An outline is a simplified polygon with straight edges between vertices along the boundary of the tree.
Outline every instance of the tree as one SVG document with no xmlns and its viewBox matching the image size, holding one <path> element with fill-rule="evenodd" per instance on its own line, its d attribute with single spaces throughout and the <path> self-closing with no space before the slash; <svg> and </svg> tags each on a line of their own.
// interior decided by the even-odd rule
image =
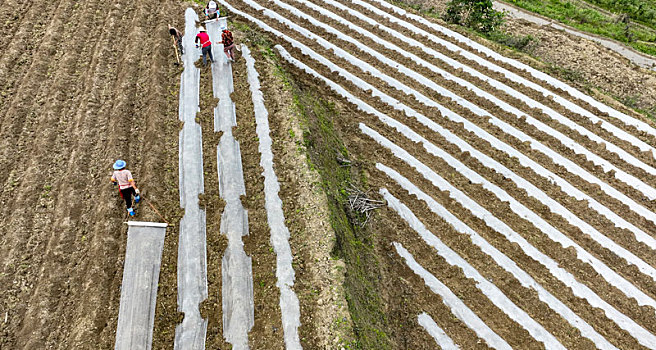
<svg viewBox="0 0 656 350">
<path fill-rule="evenodd" d="M 495 31 L 503 22 L 503 13 L 494 10 L 492 4 L 492 0 L 452 0 L 447 4 L 447 8 L 443 16 L 447 22 L 462 25 L 468 27 L 485 34 Z"/>
</svg>

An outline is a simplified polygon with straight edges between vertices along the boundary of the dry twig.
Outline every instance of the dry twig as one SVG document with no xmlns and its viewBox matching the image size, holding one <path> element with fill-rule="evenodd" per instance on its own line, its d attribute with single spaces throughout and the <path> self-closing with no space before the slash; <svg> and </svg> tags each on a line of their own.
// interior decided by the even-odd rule
<svg viewBox="0 0 656 350">
<path fill-rule="evenodd" d="M 347 190 L 350 210 L 358 213 L 365 216 L 365 220 L 359 224 L 363 228 L 369 220 L 371 216 L 372 211 L 381 207 L 385 204 L 383 201 L 375 200 L 368 198 L 367 193 L 360 190 L 351 185 Z"/>
</svg>

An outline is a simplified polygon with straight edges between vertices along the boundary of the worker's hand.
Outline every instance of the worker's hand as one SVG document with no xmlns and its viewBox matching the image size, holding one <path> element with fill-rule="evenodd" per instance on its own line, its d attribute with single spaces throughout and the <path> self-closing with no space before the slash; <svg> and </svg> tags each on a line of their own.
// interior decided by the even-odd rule
<svg viewBox="0 0 656 350">
<path fill-rule="evenodd" d="M 135 189 L 136 196 L 137 195 L 141 194 L 140 193 L 139 189 Z"/>
<path fill-rule="evenodd" d="M 197 44 L 194 46 L 197 48 L 199 48 L 199 45 Z"/>
</svg>

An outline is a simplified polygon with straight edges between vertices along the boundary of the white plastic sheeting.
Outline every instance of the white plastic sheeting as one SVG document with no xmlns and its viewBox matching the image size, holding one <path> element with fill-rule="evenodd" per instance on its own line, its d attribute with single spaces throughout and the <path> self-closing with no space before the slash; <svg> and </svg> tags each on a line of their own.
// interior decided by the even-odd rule
<svg viewBox="0 0 656 350">
<path fill-rule="evenodd" d="M 612 285 L 622 291 L 627 297 L 636 299 L 638 304 L 651 306 L 656 308 L 656 301 L 642 291 L 588 252 L 575 242 L 560 232 L 529 209 L 510 196 L 502 189 L 486 180 L 440 149 L 431 145 L 422 142 L 428 152 L 442 159 L 473 183 L 479 184 L 492 193 L 503 202 L 507 202 L 512 210 L 520 217 L 530 222 L 552 240 L 558 243 L 564 248 L 574 248 L 580 261 L 589 265 L 601 276 Z M 414 168 L 428 180 L 441 179 L 432 169 L 420 162 L 406 151 L 364 124 L 360 124 L 361 131 L 389 150 L 396 156 Z"/>
<path fill-rule="evenodd" d="M 656 199 L 656 189 L 634 176 L 622 170 L 603 158 L 591 152 L 567 136 L 532 117 L 523 113 L 512 106 L 490 94 L 477 88 L 473 84 L 463 81 L 471 90 L 519 118 L 525 117 L 527 123 L 534 125 L 540 130 L 559 140 L 563 145 L 578 154 L 584 155 L 588 160 L 601 167 L 606 172 L 611 172 L 614 177 L 641 192 L 651 200 Z M 416 100 L 429 107 L 444 108 L 433 100 L 403 83 L 391 77 L 378 69 L 354 56 L 346 51 L 271 10 L 265 8 L 251 0 L 243 1 L 258 11 L 262 11 L 264 15 L 276 20 L 301 34 L 305 37 L 315 41 L 325 49 L 330 50 L 364 72 L 376 77 L 403 93 L 413 96 Z M 442 95 L 447 97 L 476 114 L 488 118 L 492 121 L 503 122 L 485 110 L 467 100 L 436 84 L 429 79 L 386 57 L 381 55 L 365 46 L 360 45 L 361 50 L 369 53 L 383 63 Z"/>
<path fill-rule="evenodd" d="M 514 209 L 519 210 L 520 216 L 528 219 L 535 224 L 537 228 L 548 234 L 550 238 L 566 247 L 572 246 L 577 248 L 581 261 L 589 264 L 599 272 L 607 281 L 621 290 L 630 297 L 636 298 L 638 302 L 644 305 L 654 305 L 656 302 L 633 285 L 627 281 L 600 261 L 592 256 L 570 239 L 548 224 L 543 224 L 544 220 L 509 196 L 502 191 L 494 190 L 496 194 L 500 195 L 502 200 L 510 201 L 515 204 Z M 282 47 L 278 46 L 277 47 L 283 57 L 306 72 L 323 80 L 334 90 L 339 94 L 345 97 L 360 109 L 368 113 L 375 115 L 384 122 L 388 124 L 397 123 L 395 127 L 401 132 L 410 130 L 399 123 L 388 117 L 383 115 L 379 112 L 347 92 L 340 86 L 320 75 L 290 56 Z M 620 248 L 616 253 L 623 254 L 636 264 L 643 267 L 648 272 L 654 272 L 652 268 L 629 252 Z M 601 234 L 599 238 L 605 243 L 615 247 L 614 243 Z M 480 182 L 494 186 L 476 174 L 470 176 L 477 176 Z M 372 89 L 375 96 L 378 90 Z M 417 137 L 413 136 L 414 141 L 417 141 Z M 393 104 L 398 108 L 400 108 L 398 104 Z M 594 232 L 588 232 L 588 234 L 594 234 Z"/>
<path fill-rule="evenodd" d="M 153 225 L 139 225 L 142 223 L 129 222 L 127 238 L 127 245 L 124 265 L 116 339 L 115 350 L 150 350 L 152 346 L 153 327 L 161 259 L 166 230 L 166 224 L 157 226 Z"/>
<path fill-rule="evenodd" d="M 573 97 L 588 103 L 602 112 L 618 119 L 625 124 L 634 126 L 639 130 L 656 137 L 656 129 L 642 120 L 629 116 L 606 105 L 583 93 L 563 82 L 518 61 L 504 56 L 458 33 L 452 31 L 447 28 L 401 9 L 383 0 L 370 0 L 395 13 L 418 22 L 449 37 L 458 42 L 494 59 L 525 71 L 534 77 L 546 83 L 556 89 L 561 89 Z M 397 18 L 361 0 L 350 0 L 355 4 L 359 5 L 404 27 L 427 38 L 440 45 L 444 45 L 447 49 L 484 66 L 494 71 L 502 74 L 508 79 L 536 90 L 564 106 L 573 110 L 578 107 L 548 90 L 519 76 L 456 45 L 444 41 L 433 35 L 422 30 L 403 20 Z M 614 133 L 609 123 L 604 121 L 601 126 L 610 132 Z M 590 117 L 591 113 L 587 114 L 580 108 L 575 112 Z"/>
<path fill-rule="evenodd" d="M 234 90 L 231 66 L 223 52 L 223 45 L 213 44 L 215 61 L 212 67 L 213 88 L 214 96 L 220 99 L 215 111 L 215 130 L 223 132 L 217 148 L 217 162 L 219 178 L 219 194 L 226 204 L 221 217 L 220 232 L 228 238 L 228 246 L 222 259 L 222 292 L 223 334 L 227 342 L 237 350 L 249 348 L 248 333 L 254 324 L 254 307 L 252 277 L 252 260 L 245 252 L 242 237 L 248 235 L 248 214 L 239 197 L 246 194 L 239 143 L 233 137 L 232 128 L 237 125 L 234 104 L 229 95 Z M 213 43 L 220 41 L 220 27 L 226 24 L 224 18 L 207 24 L 207 30 Z"/>
<path fill-rule="evenodd" d="M 184 313 L 183 322 L 176 327 L 174 349 L 179 350 L 204 350 L 207 325 L 207 320 L 202 318 L 199 309 L 200 303 L 208 297 L 206 262 L 206 211 L 199 206 L 198 197 L 204 190 L 202 151 L 202 134 L 200 125 L 194 120 L 199 109 L 199 92 L 200 70 L 193 65 L 198 58 L 198 51 L 195 47 L 194 40 L 197 33 L 196 22 L 199 18 L 192 8 L 188 8 L 185 13 L 186 26 L 183 41 L 184 53 L 182 57 L 184 65 L 180 86 L 179 117 L 183 123 L 179 143 L 179 171 L 180 205 L 186 211 L 180 223 L 178 254 L 178 311 Z"/>
<path fill-rule="evenodd" d="M 464 259 L 457 253 L 450 248 L 424 226 L 412 212 L 404 205 L 394 198 L 386 196 L 389 206 L 396 211 L 409 226 L 418 233 L 422 240 L 434 249 L 449 265 L 458 267 L 468 279 L 475 281 L 476 288 L 480 290 L 491 302 L 511 319 L 515 321 L 531 335 L 536 340 L 543 343 L 546 349 L 566 349 L 563 345 L 541 325 L 532 318 L 522 309 L 513 302 L 495 285 L 489 281 Z"/>
<path fill-rule="evenodd" d="M 602 245 L 620 256 L 630 263 L 640 268 L 642 272 L 656 279 L 656 270 L 648 264 L 604 235 L 572 213 L 567 209 L 531 183 L 517 175 L 493 159 L 478 151 L 454 134 L 429 119 L 406 106 L 399 101 L 387 95 L 361 79 L 351 74 L 328 61 L 321 62 L 333 71 L 346 78 L 365 91 L 371 91 L 372 95 L 379 97 L 382 101 L 403 111 L 409 116 L 415 118 L 420 122 L 440 134 L 463 151 L 469 152 L 486 166 L 508 177 L 521 188 L 526 190 L 529 195 L 545 204 L 553 212 L 563 217 L 572 225 L 577 227 L 585 234 L 589 236 Z M 554 182 L 576 198 L 588 201 L 588 206 L 605 216 L 619 227 L 631 230 L 634 234 L 637 240 L 656 250 L 656 240 L 648 234 L 628 222 L 587 195 L 577 189 L 555 174 L 545 169 L 513 148 L 503 143 L 488 133 L 477 127 L 470 122 L 454 113 L 444 113 L 448 118 L 461 123 L 468 129 L 489 142 L 492 146 L 518 158 L 523 165 L 530 167 L 550 181 Z M 375 115 L 383 122 L 399 130 L 405 128 L 402 124 L 359 102 L 354 102 L 361 110 Z M 335 84 L 291 57 L 281 46 L 279 50 L 284 58 L 310 74 L 325 81 L 331 88 Z M 654 217 L 654 213 L 648 213 L 650 218 Z M 320 57 L 315 52 L 313 58 Z M 420 141 L 415 136 L 412 141 Z M 353 102 L 354 98 L 348 98 Z"/>
<path fill-rule="evenodd" d="M 294 284 L 295 274 L 292 265 L 293 256 L 289 242 L 290 233 L 285 223 L 285 219 L 281 200 L 278 194 L 280 189 L 278 179 L 273 168 L 273 153 L 271 147 L 272 143 L 269 126 L 268 113 L 264 104 L 264 99 L 260 88 L 259 75 L 255 67 L 255 61 L 246 45 L 242 45 L 243 56 L 246 60 L 248 79 L 253 102 L 256 125 L 256 131 L 259 141 L 258 149 L 261 155 L 260 165 L 263 167 L 264 183 L 265 205 L 267 213 L 267 221 L 270 228 L 271 236 L 270 241 L 276 254 L 276 267 L 277 285 L 280 291 L 280 303 L 284 338 L 286 348 L 291 350 L 302 349 L 299 338 L 298 331 L 300 324 L 300 307 L 298 298 L 292 288 Z"/>
<path fill-rule="evenodd" d="M 599 335 L 587 324 L 557 299 L 545 290 L 540 287 L 539 292 L 541 299 L 548 303 L 557 312 L 576 327 L 580 329 L 582 334 L 595 342 L 600 349 L 612 349 L 612 347 L 604 344 L 605 340 Z M 324 81 L 329 87 L 355 105 L 361 110 L 365 112 L 376 116 L 385 123 L 389 123 L 394 120 L 384 115 L 346 91 L 342 87 L 327 79 L 292 57 L 280 46 L 276 47 L 284 58 L 307 73 L 316 77 Z M 408 112 L 409 110 L 397 101 L 391 101 L 386 99 L 385 95 L 381 93 L 373 87 L 368 85 L 364 86 L 364 82 L 353 78 L 353 82 L 365 90 L 371 90 L 373 95 L 381 97 L 382 100 L 398 108 Z M 536 284 L 529 275 L 525 274 L 521 276 L 520 281 L 525 282 L 525 286 L 533 286 Z M 518 267 L 506 258 L 505 267 L 517 275 L 522 270 L 513 271 L 512 267 Z M 452 142 L 456 142 L 459 147 L 463 147 L 458 141 L 459 139 L 454 135 L 446 134 L 445 137 Z M 426 118 L 414 112 L 408 114 L 418 118 L 422 123 L 426 122 Z M 339 70 L 339 75 L 346 75 L 343 71 Z M 335 67 L 330 66 L 334 71 Z M 497 255 L 492 254 L 493 258 Z M 494 249 L 491 245 L 489 248 Z"/>
<path fill-rule="evenodd" d="M 411 270 L 425 281 L 425 283 L 433 292 L 441 297 L 443 302 L 451 311 L 455 316 L 471 329 L 492 348 L 502 350 L 513 350 L 508 343 L 491 329 L 463 302 L 445 285 L 433 275 L 419 264 L 409 252 L 398 242 L 394 242 L 393 245 L 400 257 L 404 259 L 407 265 Z"/>
<path fill-rule="evenodd" d="M 572 173 L 593 184 L 599 185 L 603 192 L 629 206 L 632 210 L 656 224 L 656 214 L 608 184 L 593 175 L 572 161 L 566 158 L 509 124 L 492 116 L 488 121 L 510 135 L 517 138 L 522 142 L 527 142 L 533 150 L 540 152 L 550 158 L 554 163 L 562 166 Z M 388 96 L 352 74 L 334 64 L 303 44 L 272 28 L 265 23 L 247 14 L 232 7 L 227 3 L 222 3 L 232 12 L 240 15 L 255 23 L 260 27 L 287 41 L 313 59 L 325 65 L 333 71 L 351 81 L 364 90 L 372 90 L 373 96 L 379 97 L 385 102 L 400 110 L 404 110 L 408 114 L 408 108 Z M 479 127 L 446 108 L 425 97 L 420 101 L 438 109 L 442 115 L 452 120 L 463 124 L 466 129 L 475 133 L 479 136 L 486 135 L 484 139 L 489 139 L 489 134 Z M 598 211 L 609 218 L 617 227 L 630 229 L 635 235 L 637 239 L 647 243 L 648 241 L 642 231 L 638 229 L 595 201 L 589 201 L 590 207 Z M 538 174 L 545 175 L 550 181 L 554 181 L 565 190 L 579 200 L 586 200 L 590 197 L 568 184 L 565 180 L 559 181 L 560 178 L 549 172 L 537 171 Z M 501 146 L 504 152 L 520 153 L 500 141 L 491 143 L 493 147 Z M 524 156 L 519 158 L 524 166 L 530 166 L 537 163 L 530 161 L 530 158 Z"/>
<path fill-rule="evenodd" d="M 452 198 L 465 207 L 476 217 L 482 220 L 491 228 L 502 235 L 509 241 L 518 245 L 524 253 L 548 269 L 551 274 L 570 288 L 575 296 L 585 299 L 591 306 L 603 310 L 607 317 L 638 340 L 643 345 L 653 348 L 656 343 L 656 337 L 641 326 L 606 302 L 587 286 L 577 281 L 573 275 L 564 269 L 555 261 L 537 249 L 521 236 L 487 210 L 472 200 L 462 192 L 451 185 L 445 180 L 435 173 L 429 173 L 428 177 L 435 187 L 442 191 L 448 191 L 451 198 Z M 394 170 L 379 163 L 375 166 L 402 186 L 411 182 L 407 179 Z M 396 147 L 394 151 L 402 155 L 408 153 Z M 418 195 L 412 188 L 403 187 L 412 194 Z M 408 154 L 413 165 L 419 162 Z"/>
<path fill-rule="evenodd" d="M 456 350 L 460 349 L 446 333 L 443 329 L 438 326 L 435 322 L 428 314 L 424 312 L 418 316 L 418 322 L 435 340 L 438 346 L 443 350 Z"/>
<path fill-rule="evenodd" d="M 408 44 L 420 47 L 433 56 L 451 66 L 453 70 L 461 70 L 488 83 L 495 88 L 526 103 L 528 107 L 538 109 L 556 121 L 597 143 L 603 145 L 611 152 L 616 154 L 626 162 L 642 169 L 652 175 L 656 175 L 656 170 L 614 144 L 609 142 L 554 110 L 511 87 L 481 73 L 474 69 L 436 51 L 409 37 L 382 25 L 378 23 L 377 27 Z M 381 45 L 396 52 L 404 58 L 408 58 L 412 61 L 469 90 L 480 96 L 484 97 L 498 106 L 519 118 L 529 114 L 521 111 L 461 78 L 457 77 L 398 46 L 368 31 L 354 25 L 345 19 L 334 14 L 305 0 L 296 0 L 329 17 L 347 26 L 351 29 Z M 400 71 L 412 78 L 414 76 L 406 74 L 412 70 L 393 60 L 382 59 L 376 51 L 348 35 L 342 33 L 332 27 L 321 22 L 293 7 L 278 0 L 272 1 L 295 15 L 308 20 L 313 24 L 353 44 L 361 50 L 372 55 L 388 65 L 396 65 Z M 588 116 L 593 123 L 607 123 L 617 137 L 630 143 L 637 147 L 642 151 L 654 151 L 654 149 L 636 137 L 593 115 Z M 544 131 L 544 124 L 530 117 L 525 120 L 539 129 Z M 349 8 L 348 12 L 359 18 L 366 16 Z M 343 4 L 340 9 L 347 9 Z"/>
<path fill-rule="evenodd" d="M 406 178 L 399 176 L 394 179 L 405 189 L 427 203 L 431 211 L 439 216 L 452 226 L 459 233 L 468 235 L 474 245 L 479 247 L 481 251 L 489 256 L 501 267 L 510 273 L 526 288 L 535 290 L 540 300 L 545 303 L 553 310 L 560 315 L 571 325 L 579 330 L 583 336 L 591 340 L 598 349 L 613 350 L 617 348 L 611 344 L 583 319 L 577 315 L 573 311 L 554 296 L 509 258 L 498 250 L 482 237 L 445 208 L 410 182 Z M 391 207 L 417 231 L 423 231 L 428 239 L 432 239 L 431 234 L 412 212 L 386 189 L 380 189 L 380 193 Z"/>
</svg>

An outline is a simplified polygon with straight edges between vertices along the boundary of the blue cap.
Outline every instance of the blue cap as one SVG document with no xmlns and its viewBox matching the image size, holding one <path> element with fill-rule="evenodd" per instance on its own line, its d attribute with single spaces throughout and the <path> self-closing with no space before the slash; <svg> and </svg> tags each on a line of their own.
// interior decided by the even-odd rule
<svg viewBox="0 0 656 350">
<path fill-rule="evenodd" d="M 127 163 L 123 160 L 119 160 L 121 159 L 117 160 L 116 161 L 113 165 L 113 167 L 115 170 L 119 170 L 123 168 L 125 168 L 126 164 Z"/>
</svg>

